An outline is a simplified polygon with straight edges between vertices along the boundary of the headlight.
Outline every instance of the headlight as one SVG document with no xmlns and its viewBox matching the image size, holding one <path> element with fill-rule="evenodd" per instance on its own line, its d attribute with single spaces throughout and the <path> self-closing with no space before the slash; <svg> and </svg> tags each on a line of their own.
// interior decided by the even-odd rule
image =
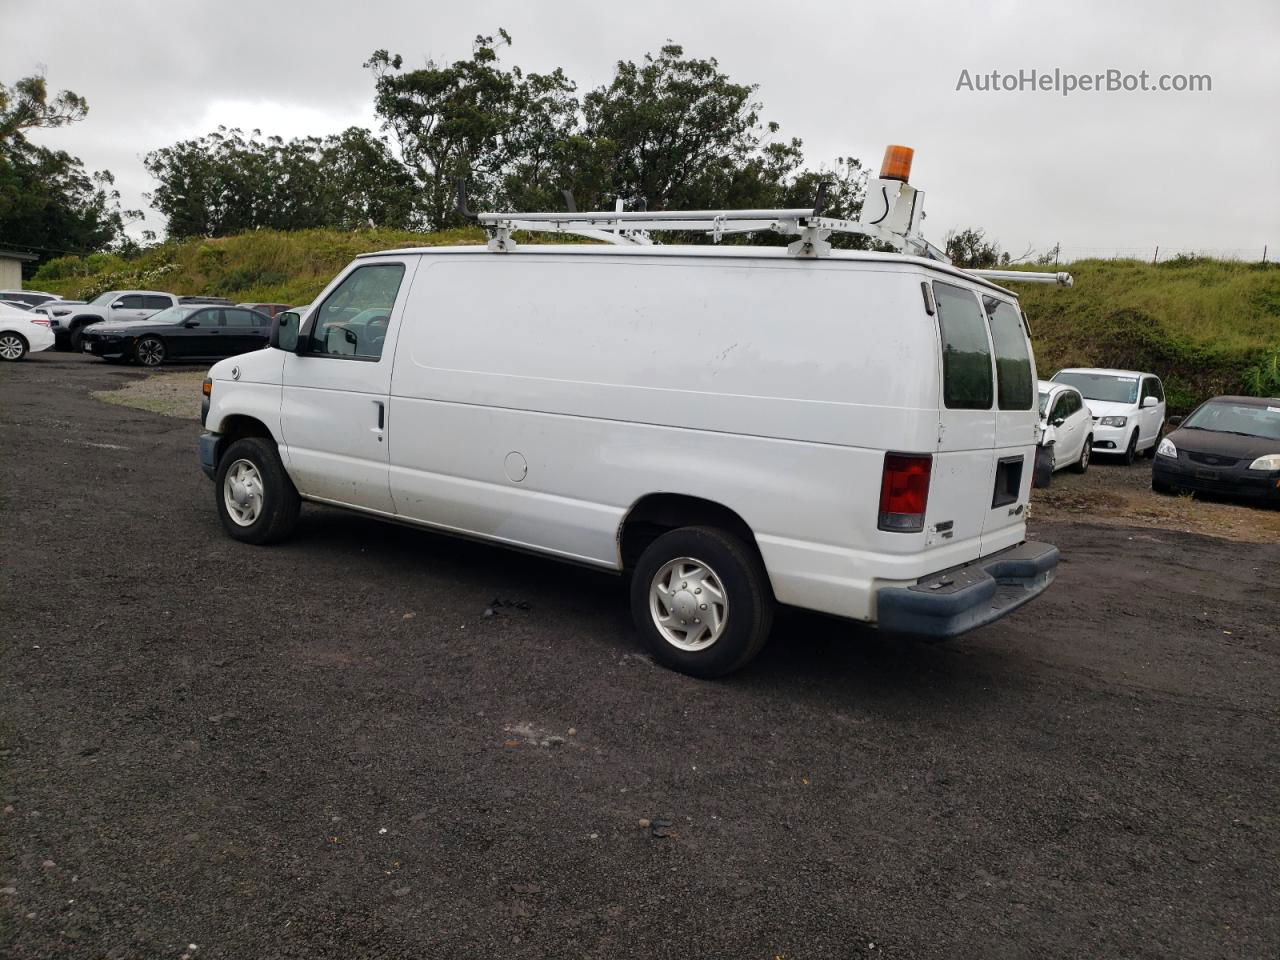
<svg viewBox="0 0 1280 960">
<path fill-rule="evenodd" d="M 1118 427 L 1124 428 L 1127 424 L 1127 417 L 1123 416 L 1106 416 L 1100 419 L 1101 426 Z"/>
<path fill-rule="evenodd" d="M 1178 455 L 1176 447 L 1169 438 L 1165 438 L 1160 441 L 1157 450 L 1157 455 L 1176 459 Z"/>
<path fill-rule="evenodd" d="M 1264 471 L 1273 471 L 1280 470 L 1280 453 L 1267 455 L 1258 458 L 1251 463 L 1249 469 Z"/>
</svg>

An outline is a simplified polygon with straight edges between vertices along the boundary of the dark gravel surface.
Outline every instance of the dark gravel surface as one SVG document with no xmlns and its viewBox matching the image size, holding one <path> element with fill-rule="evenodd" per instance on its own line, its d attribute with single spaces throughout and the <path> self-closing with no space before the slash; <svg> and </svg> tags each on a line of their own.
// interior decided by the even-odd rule
<svg viewBox="0 0 1280 960">
<path fill-rule="evenodd" d="M 0 849 L 0 954 L 8 958 L 703 957 L 1276 957 L 1280 946 L 1280 589 L 1280 547 L 1080 523 L 1038 524 L 1033 535 L 1060 544 L 1066 559 L 1056 586 L 1031 607 L 962 641 L 934 647 L 888 640 L 846 624 L 795 612 L 783 616 L 764 655 L 742 675 L 699 683 L 655 667 L 636 650 L 621 579 L 311 507 L 296 538 L 276 548 L 244 547 L 223 536 L 194 454 L 195 423 L 105 405 L 87 394 L 138 374 L 69 355 L 45 354 L 0 367 L 3 845 Z M 640 819 L 671 821 L 657 837 Z"/>
</svg>

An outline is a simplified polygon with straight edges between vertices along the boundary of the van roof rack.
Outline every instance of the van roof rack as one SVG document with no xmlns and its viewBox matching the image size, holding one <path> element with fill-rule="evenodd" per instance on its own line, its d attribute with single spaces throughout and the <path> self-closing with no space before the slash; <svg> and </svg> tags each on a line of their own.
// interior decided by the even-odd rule
<svg viewBox="0 0 1280 960">
<path fill-rule="evenodd" d="M 457 209 L 462 215 L 477 222 L 488 234 L 488 249 L 505 253 L 515 248 L 512 232 L 519 230 L 569 234 L 617 245 L 633 246 L 653 244 L 652 233 L 666 231 L 704 232 L 716 244 L 726 235 L 766 230 L 798 238 L 786 247 L 790 256 L 821 257 L 831 253 L 831 234 L 861 235 L 903 252 L 950 265 L 950 258 L 921 235 L 924 193 L 907 184 L 913 152 L 910 148 L 892 145 L 887 148 L 880 176 L 869 183 L 859 220 L 840 219 L 821 216 L 829 183 L 820 182 L 812 208 L 673 211 L 625 211 L 620 197 L 613 211 L 578 212 L 571 192 L 563 191 L 568 209 L 564 212 L 486 213 L 468 208 L 465 177 L 457 180 Z M 963 272 L 990 280 L 1054 283 L 1070 287 L 1073 281 L 1069 274 L 977 269 Z"/>
</svg>

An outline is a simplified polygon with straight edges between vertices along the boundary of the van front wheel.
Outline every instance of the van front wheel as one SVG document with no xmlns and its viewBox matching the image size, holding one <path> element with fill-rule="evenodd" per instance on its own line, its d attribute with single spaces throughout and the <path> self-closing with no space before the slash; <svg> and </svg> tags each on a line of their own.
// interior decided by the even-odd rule
<svg viewBox="0 0 1280 960">
<path fill-rule="evenodd" d="M 234 539 L 257 545 L 270 543 L 286 538 L 296 525 L 300 511 L 300 498 L 295 487 L 285 471 L 274 444 L 263 438 L 251 437 L 234 441 L 221 456 L 215 475 L 215 501 L 218 514 L 226 532 Z"/>
<path fill-rule="evenodd" d="M 643 552 L 635 569 L 631 586 L 631 605 L 636 627 L 646 647 L 659 662 L 677 671 L 701 678 L 719 677 L 742 667 L 760 651 L 767 638 L 772 621 L 774 600 L 764 567 L 753 549 L 728 532 L 713 527 L 683 527 L 661 535 Z"/>
</svg>

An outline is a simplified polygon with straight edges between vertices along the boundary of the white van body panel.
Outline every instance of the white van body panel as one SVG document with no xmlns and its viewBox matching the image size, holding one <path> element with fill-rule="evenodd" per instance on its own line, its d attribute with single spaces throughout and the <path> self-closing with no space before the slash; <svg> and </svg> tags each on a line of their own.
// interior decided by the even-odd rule
<svg viewBox="0 0 1280 960">
<path fill-rule="evenodd" d="M 350 272 L 370 263 L 401 262 L 407 267 L 377 362 L 265 352 L 284 357 L 277 437 L 288 472 L 303 496 L 620 570 L 620 533 L 630 510 L 645 496 L 670 493 L 709 500 L 736 513 L 751 530 L 779 601 L 860 620 L 876 620 L 876 589 L 913 582 L 1023 541 L 1038 411 L 956 411 L 942 408 L 939 325 L 926 309 L 921 284 L 939 280 L 1016 303 L 1013 294 L 945 266 L 900 256 L 840 252 L 820 259 L 788 257 L 781 248 L 629 248 L 527 246 L 500 255 L 481 248 L 426 248 L 357 259 L 316 301 L 313 324 L 325 298 Z M 879 495 L 888 452 L 934 456 L 924 529 L 912 534 L 879 529 Z M 996 456 L 1025 456 L 1017 511 L 990 511 Z M 225 360 L 216 366 L 210 430 L 228 413 Z M 375 403 L 386 403 L 384 430 L 373 430 Z"/>
</svg>

